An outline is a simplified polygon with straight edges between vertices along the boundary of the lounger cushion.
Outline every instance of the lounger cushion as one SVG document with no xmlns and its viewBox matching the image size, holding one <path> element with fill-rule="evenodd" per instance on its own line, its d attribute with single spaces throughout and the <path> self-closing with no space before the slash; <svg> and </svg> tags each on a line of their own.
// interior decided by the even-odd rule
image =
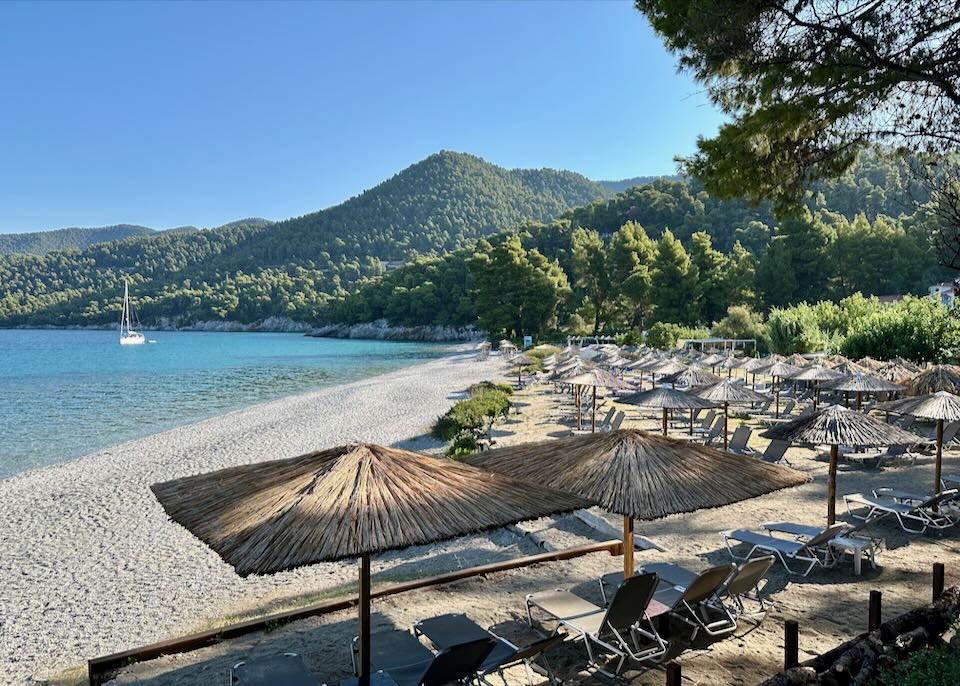
<svg viewBox="0 0 960 686">
<path fill-rule="evenodd" d="M 599 630 L 602 624 L 606 611 L 572 593 L 565 591 L 553 591 L 533 595 L 527 600 L 530 604 L 540 608 L 560 621 L 565 623 L 575 630 L 583 633 L 592 634 Z"/>
<path fill-rule="evenodd" d="M 686 588 L 697 578 L 697 574 L 686 569 L 678 565 L 670 563 L 654 563 L 643 566 L 642 571 L 648 573 L 655 573 L 664 581 L 674 586 Z"/>
<path fill-rule="evenodd" d="M 860 493 L 856 493 L 843 496 L 845 500 L 869 506 L 879 510 L 893 512 L 904 515 L 914 513 L 916 508 L 909 505 L 899 503 L 887 498 L 880 498 Z"/>
</svg>

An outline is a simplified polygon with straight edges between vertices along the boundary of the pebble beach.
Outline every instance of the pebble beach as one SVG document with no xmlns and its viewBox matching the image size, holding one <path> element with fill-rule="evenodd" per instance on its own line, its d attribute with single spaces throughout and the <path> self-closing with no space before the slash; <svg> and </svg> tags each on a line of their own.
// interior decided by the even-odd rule
<svg viewBox="0 0 960 686">
<path fill-rule="evenodd" d="M 369 379 L 259 405 L 119 445 L 69 462 L 21 474 L 0 483 L 0 684 L 40 683 L 64 670 L 75 669 L 90 658 L 169 638 L 238 612 L 247 604 L 259 606 L 352 582 L 356 577 L 355 563 L 326 564 L 274 576 L 243 579 L 192 535 L 170 522 L 148 488 L 152 483 L 237 465 L 287 457 L 356 440 L 426 450 L 439 447 L 427 434 L 433 420 L 464 394 L 470 384 L 496 376 L 500 358 L 478 363 L 471 355 L 459 354 Z M 380 561 L 381 566 L 400 565 L 425 553 L 415 550 Z M 482 556 L 483 551 L 472 547 L 469 556 Z"/>
</svg>

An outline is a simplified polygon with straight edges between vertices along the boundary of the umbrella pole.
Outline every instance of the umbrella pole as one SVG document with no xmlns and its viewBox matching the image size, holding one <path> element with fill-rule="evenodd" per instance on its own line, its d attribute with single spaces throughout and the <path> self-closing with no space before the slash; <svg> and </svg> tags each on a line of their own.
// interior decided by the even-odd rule
<svg viewBox="0 0 960 686">
<path fill-rule="evenodd" d="M 360 562 L 359 593 L 358 601 L 359 615 L 359 653 L 358 668 L 359 686 L 369 686 L 370 680 L 370 663 L 371 641 L 370 618 L 370 560 L 369 555 L 362 555 Z"/>
<path fill-rule="evenodd" d="M 775 400 L 775 418 L 779 418 L 779 404 L 780 384 L 779 379 L 775 378 L 774 377 Z"/>
<path fill-rule="evenodd" d="M 935 485 L 933 493 L 937 493 L 941 491 L 942 465 L 942 452 L 944 425 L 944 419 L 937 419 L 936 439 L 937 443 L 935 470 Z"/>
<path fill-rule="evenodd" d="M 724 436 L 723 443 L 723 448 L 726 452 L 728 448 L 728 402 L 724 402 L 724 425 L 723 432 Z"/>
<path fill-rule="evenodd" d="M 662 432 L 665 437 L 668 433 L 668 412 L 667 408 L 662 408 Z"/>
<path fill-rule="evenodd" d="M 832 444 L 830 450 L 829 474 L 828 483 L 828 509 L 827 520 L 828 526 L 832 526 L 835 522 L 836 488 L 836 481 L 838 461 L 838 444 Z"/>
<path fill-rule="evenodd" d="M 689 434 L 692 436 L 694 433 L 694 409 L 690 409 L 690 423 Z"/>
<path fill-rule="evenodd" d="M 624 566 L 624 579 L 634 576 L 634 528 L 633 518 L 625 514 L 624 519 L 624 546 L 623 550 Z"/>
<path fill-rule="evenodd" d="M 862 401 L 862 393 L 861 391 L 857 391 L 856 398 L 856 407 L 857 411 L 861 411 Z"/>
<path fill-rule="evenodd" d="M 578 432 L 582 427 L 582 409 L 581 396 L 579 386 L 575 385 L 573 386 L 575 397 L 575 401 L 577 413 L 577 426 Z"/>
<path fill-rule="evenodd" d="M 597 391 L 597 387 L 593 385 L 592 394 L 591 424 L 591 432 L 595 434 L 596 426 L 596 411 Z"/>
</svg>

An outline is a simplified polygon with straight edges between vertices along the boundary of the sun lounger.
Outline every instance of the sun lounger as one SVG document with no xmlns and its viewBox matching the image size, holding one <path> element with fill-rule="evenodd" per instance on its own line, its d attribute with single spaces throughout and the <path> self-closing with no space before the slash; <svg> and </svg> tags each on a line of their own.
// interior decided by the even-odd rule
<svg viewBox="0 0 960 686">
<path fill-rule="evenodd" d="M 937 509 L 942 503 L 948 502 L 957 497 L 958 489 L 952 489 L 935 494 L 920 502 L 913 501 L 905 502 L 892 497 L 859 493 L 844 495 L 844 501 L 849 515 L 858 519 L 870 519 L 880 514 L 887 514 L 895 516 L 902 529 L 910 533 L 923 533 L 928 527 L 940 530 L 953 526 L 955 521 L 943 512 Z M 851 509 L 851 505 L 867 507 L 867 515 L 857 514 Z M 920 528 L 911 528 L 907 523 L 916 523 Z"/>
<path fill-rule="evenodd" d="M 489 684 L 487 677 L 495 673 L 506 683 L 502 670 L 513 666 L 522 665 L 526 668 L 528 683 L 532 685 L 534 681 L 533 675 L 534 671 L 548 678 L 553 685 L 558 683 L 546 660 L 545 653 L 562 643 L 565 637 L 559 634 L 535 641 L 524 647 L 519 647 L 491 632 L 485 630 L 464 614 L 447 614 L 421 621 L 413 626 L 415 635 L 423 635 L 439 650 L 449 649 L 461 644 L 489 637 L 495 641 L 494 648 L 481 664 L 478 673 L 480 680 Z"/>
<path fill-rule="evenodd" d="M 842 555 L 848 552 L 853 556 L 854 572 L 858 577 L 861 573 L 863 557 L 866 557 L 872 567 L 876 568 L 876 556 L 882 549 L 885 543 L 882 537 L 868 534 L 865 528 L 887 515 L 881 515 L 872 519 L 866 520 L 855 526 L 849 526 L 830 541 L 829 546 Z M 761 523 L 760 527 L 771 534 L 780 533 L 793 536 L 799 541 L 809 540 L 823 533 L 826 527 L 805 525 L 792 522 L 774 521 Z"/>
<path fill-rule="evenodd" d="M 728 445 L 728 451 L 739 454 L 752 454 L 755 452 L 747 446 L 753 431 L 750 427 L 744 424 L 740 424 L 735 430 Z"/>
<path fill-rule="evenodd" d="M 628 658 L 641 662 L 666 653 L 667 645 L 657 632 L 654 622 L 655 618 L 669 612 L 669 608 L 653 599 L 659 580 L 655 574 L 645 574 L 622 581 L 607 608 L 602 608 L 570 592 L 561 590 L 528 595 L 525 599 L 528 623 L 533 626 L 532 609 L 536 608 L 557 624 L 554 634 L 564 629 L 583 642 L 590 667 L 614 679 Z M 613 655 L 614 670 L 607 669 L 598 660 L 604 655 Z"/>
<path fill-rule="evenodd" d="M 384 672 L 399 686 L 439 686 L 464 679 L 472 678 L 496 646 L 496 641 L 487 635 L 476 640 L 442 649 L 436 654 L 420 642 L 412 633 L 401 630 L 390 630 L 375 633 L 371 638 L 371 670 Z M 356 638 L 353 647 L 355 673 L 356 671 Z"/>
<path fill-rule="evenodd" d="M 720 533 L 732 558 L 745 561 L 753 559 L 755 551 L 765 555 L 771 554 L 777 557 L 789 573 L 807 576 L 813 568 L 819 566 L 825 568 L 832 566 L 837 562 L 829 542 L 837 536 L 848 526 L 844 524 L 836 524 L 823 530 L 820 534 L 805 541 L 788 540 L 774 537 L 768 534 L 742 529 L 724 531 Z M 744 557 L 738 557 L 734 552 L 731 542 L 751 545 L 750 551 Z M 808 565 L 803 571 L 794 570 L 786 560 Z"/>
<path fill-rule="evenodd" d="M 889 464 L 899 462 L 908 462 L 911 464 L 915 462 L 917 458 L 916 454 L 910 451 L 911 446 L 907 445 L 896 445 L 894 446 L 889 446 L 886 451 L 876 452 L 862 452 L 842 453 L 843 460 L 847 462 L 854 463 L 873 468 L 879 469 Z"/>
<path fill-rule="evenodd" d="M 278 655 L 266 657 L 237 663 L 232 667 L 230 675 L 230 683 L 234 686 L 320 686 L 320 682 L 309 672 L 300 656 L 294 653 L 285 653 Z"/>
<path fill-rule="evenodd" d="M 786 453 L 790 446 L 789 442 L 775 439 L 768 444 L 764 451 L 758 458 L 773 465 L 782 461 L 788 465 L 790 464 L 786 457 Z"/>
<path fill-rule="evenodd" d="M 708 433 L 710 430 L 717 415 L 716 410 L 710 409 L 702 419 L 698 419 L 693 429 L 694 433 Z"/>
<path fill-rule="evenodd" d="M 702 442 L 709 445 L 723 433 L 724 424 L 724 420 L 723 416 L 718 416 L 715 421 L 709 432 L 702 437 Z"/>
<path fill-rule="evenodd" d="M 714 639 L 728 635 L 736 629 L 736 620 L 719 599 L 718 595 L 736 568 L 735 565 L 722 565 L 706 569 L 698 574 L 669 563 L 657 563 L 644 566 L 639 574 L 657 574 L 661 580 L 654 598 L 668 607 L 671 614 L 692 628 L 691 640 L 695 640 L 698 634 L 705 633 Z M 622 578 L 622 573 L 610 573 L 600 579 L 601 592 L 606 602 L 606 590 Z"/>
</svg>

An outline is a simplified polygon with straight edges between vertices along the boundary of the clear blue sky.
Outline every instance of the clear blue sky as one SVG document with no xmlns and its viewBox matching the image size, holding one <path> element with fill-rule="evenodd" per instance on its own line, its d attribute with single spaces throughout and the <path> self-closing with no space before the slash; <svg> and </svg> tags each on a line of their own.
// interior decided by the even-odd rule
<svg viewBox="0 0 960 686">
<path fill-rule="evenodd" d="M 506 167 L 569 168 L 599 180 L 675 172 L 672 156 L 692 152 L 697 134 L 712 134 L 721 121 L 698 85 L 676 71 L 674 61 L 630 2 L 501 2 L 481 3 L 161 3 L 0 3 L 0 89 L 0 232 L 135 223 L 161 228 L 183 225 L 213 226 L 248 215 L 282 219 L 336 204 L 439 149 L 471 152 Z"/>
</svg>

